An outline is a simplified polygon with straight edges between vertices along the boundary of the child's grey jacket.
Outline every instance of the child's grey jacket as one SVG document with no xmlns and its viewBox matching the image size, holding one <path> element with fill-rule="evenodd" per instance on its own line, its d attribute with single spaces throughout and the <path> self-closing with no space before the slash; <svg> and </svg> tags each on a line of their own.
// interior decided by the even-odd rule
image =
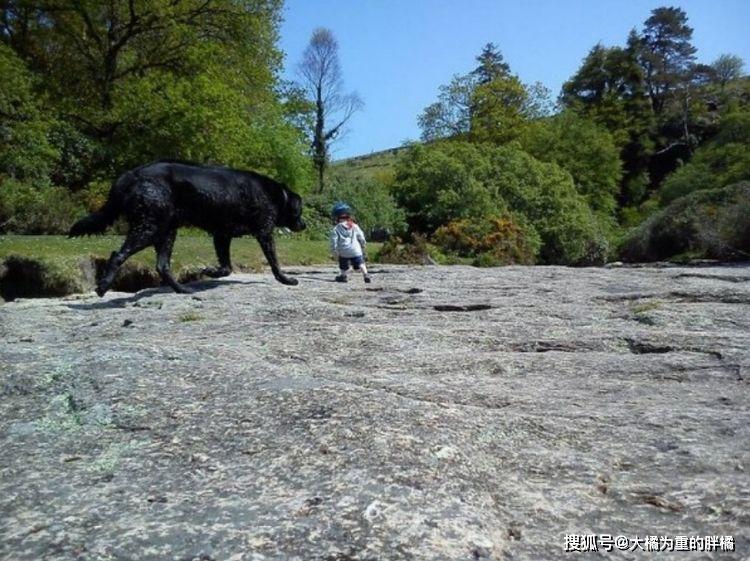
<svg viewBox="0 0 750 561">
<path fill-rule="evenodd" d="M 357 224 L 353 222 L 341 222 L 332 229 L 330 236 L 330 246 L 331 252 L 338 256 L 347 258 L 356 257 L 363 255 L 363 248 L 366 244 L 366 240 L 363 232 Z"/>
</svg>

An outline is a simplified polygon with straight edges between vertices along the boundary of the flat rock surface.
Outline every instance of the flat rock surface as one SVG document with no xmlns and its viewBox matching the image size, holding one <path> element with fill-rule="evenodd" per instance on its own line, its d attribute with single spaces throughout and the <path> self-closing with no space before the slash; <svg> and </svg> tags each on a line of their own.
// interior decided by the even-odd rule
<svg viewBox="0 0 750 561">
<path fill-rule="evenodd" d="M 347 284 L 333 283 L 333 269 L 293 268 L 299 287 L 282 286 L 265 273 L 194 284 L 194 296 L 158 290 L 18 301 L 0 305 L 0 558 L 11 560 L 260 560 L 691 559 L 741 560 L 750 554 L 750 267 L 589 268 L 535 267 L 496 268 L 380 266 L 367 286 L 358 275 Z M 734 536 L 735 551 L 706 553 L 622 551 L 564 553 L 565 535 Z"/>
</svg>

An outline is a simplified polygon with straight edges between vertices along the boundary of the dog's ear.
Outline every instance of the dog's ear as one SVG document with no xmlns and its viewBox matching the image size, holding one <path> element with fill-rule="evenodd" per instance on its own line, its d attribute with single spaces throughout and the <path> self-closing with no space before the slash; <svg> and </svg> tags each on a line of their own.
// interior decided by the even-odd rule
<svg viewBox="0 0 750 561">
<path fill-rule="evenodd" d="M 293 214 L 291 215 L 297 216 L 301 214 L 303 204 L 302 199 L 299 195 L 295 193 L 290 191 L 288 197 L 288 210 Z"/>
<path fill-rule="evenodd" d="M 285 184 L 274 181 L 266 186 L 267 191 L 271 198 L 279 213 L 283 214 L 288 211 L 290 194 L 290 190 Z"/>
</svg>

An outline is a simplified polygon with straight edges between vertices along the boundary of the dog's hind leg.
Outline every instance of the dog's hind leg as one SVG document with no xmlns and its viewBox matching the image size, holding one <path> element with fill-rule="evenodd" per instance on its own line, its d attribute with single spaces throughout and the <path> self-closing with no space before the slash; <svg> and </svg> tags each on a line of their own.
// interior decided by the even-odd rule
<svg viewBox="0 0 750 561">
<path fill-rule="evenodd" d="M 152 244 L 154 232 L 153 228 L 147 224 L 141 224 L 131 228 L 123 244 L 119 250 L 112 253 L 106 267 L 105 273 L 97 283 L 96 292 L 99 296 L 103 296 L 109 289 L 119 269 L 126 260 L 131 256 Z"/>
<path fill-rule="evenodd" d="M 215 234 L 213 237 L 213 241 L 219 265 L 218 267 L 208 267 L 203 270 L 203 274 L 215 278 L 225 277 L 231 274 L 232 270 L 230 255 L 230 251 L 231 237 L 223 234 Z"/>
<path fill-rule="evenodd" d="M 259 234 L 256 237 L 276 279 L 283 284 L 290 285 L 297 285 L 299 280 L 288 277 L 281 272 L 276 255 L 274 240 L 272 234 Z"/>
<path fill-rule="evenodd" d="M 154 245 L 157 256 L 157 270 L 164 282 L 171 286 L 174 292 L 188 294 L 194 291 L 182 285 L 173 277 L 170 265 L 171 257 L 176 236 L 176 230 L 172 229 L 163 234 Z"/>
</svg>

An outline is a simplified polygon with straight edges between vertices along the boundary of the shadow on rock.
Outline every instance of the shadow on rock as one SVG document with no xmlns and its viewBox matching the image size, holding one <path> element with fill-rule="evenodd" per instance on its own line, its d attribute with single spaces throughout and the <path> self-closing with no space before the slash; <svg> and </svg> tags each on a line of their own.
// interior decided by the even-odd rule
<svg viewBox="0 0 750 561">
<path fill-rule="evenodd" d="M 157 288 L 150 288 L 139 291 L 131 296 L 114 298 L 90 303 L 69 303 L 66 307 L 79 310 L 89 310 L 121 308 L 131 305 L 143 299 L 150 298 L 154 296 L 175 293 L 169 286 L 162 286 Z M 246 285 L 255 284 L 265 284 L 261 281 L 218 280 L 205 280 L 186 284 L 195 293 L 183 295 L 185 298 L 195 297 L 195 294 L 214 289 L 220 286 L 224 286 L 232 284 Z"/>
</svg>

